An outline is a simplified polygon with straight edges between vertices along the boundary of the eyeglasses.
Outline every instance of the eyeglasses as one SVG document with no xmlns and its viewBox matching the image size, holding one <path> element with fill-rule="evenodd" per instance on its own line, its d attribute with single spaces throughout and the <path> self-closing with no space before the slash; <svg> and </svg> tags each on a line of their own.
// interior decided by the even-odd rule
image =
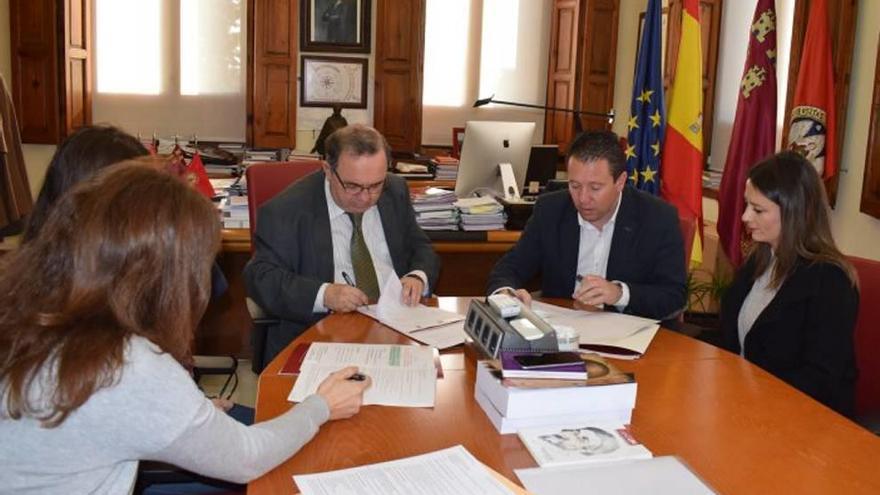
<svg viewBox="0 0 880 495">
<path fill-rule="evenodd" d="M 385 184 L 385 179 L 382 180 L 373 184 L 364 185 L 343 181 L 341 177 L 340 177 L 336 168 L 331 167 L 332 172 L 347 194 L 355 195 L 366 192 L 372 195 L 380 192 Z"/>
</svg>

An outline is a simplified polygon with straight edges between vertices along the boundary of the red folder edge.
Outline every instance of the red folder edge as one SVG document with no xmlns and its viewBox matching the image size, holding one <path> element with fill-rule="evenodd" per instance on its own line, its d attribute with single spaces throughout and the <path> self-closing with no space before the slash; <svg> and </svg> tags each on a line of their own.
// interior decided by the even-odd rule
<svg viewBox="0 0 880 495">
<path fill-rule="evenodd" d="M 302 364 L 311 344 L 310 342 L 308 343 L 302 343 L 297 345 L 288 357 L 287 361 L 279 372 L 280 375 L 294 375 L 300 373 Z"/>
</svg>

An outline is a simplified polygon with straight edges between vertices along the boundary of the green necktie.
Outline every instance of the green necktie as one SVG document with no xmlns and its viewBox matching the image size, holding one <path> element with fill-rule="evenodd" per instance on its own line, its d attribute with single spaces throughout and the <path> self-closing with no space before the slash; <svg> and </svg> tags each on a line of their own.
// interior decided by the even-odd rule
<svg viewBox="0 0 880 495">
<path fill-rule="evenodd" d="M 351 258 L 357 287 L 365 293 L 370 301 L 374 301 L 378 300 L 380 292 L 373 262 L 368 248 L 364 239 L 362 228 L 362 214 L 347 213 L 352 223 L 352 235 L 350 244 Z"/>
</svg>

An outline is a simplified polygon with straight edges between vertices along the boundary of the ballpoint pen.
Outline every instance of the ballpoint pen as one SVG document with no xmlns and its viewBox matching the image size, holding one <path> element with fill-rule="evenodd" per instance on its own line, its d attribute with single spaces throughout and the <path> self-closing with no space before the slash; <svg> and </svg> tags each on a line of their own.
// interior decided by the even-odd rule
<svg viewBox="0 0 880 495">
<path fill-rule="evenodd" d="M 353 281 L 347 273 L 348 272 L 343 271 L 342 274 L 343 279 L 344 279 L 347 284 L 353 287 L 357 287 Z"/>
</svg>

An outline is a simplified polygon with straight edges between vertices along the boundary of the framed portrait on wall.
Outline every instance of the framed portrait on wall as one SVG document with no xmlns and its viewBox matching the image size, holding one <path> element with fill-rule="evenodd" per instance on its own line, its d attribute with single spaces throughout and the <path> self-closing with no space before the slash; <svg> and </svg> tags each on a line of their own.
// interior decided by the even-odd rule
<svg viewBox="0 0 880 495">
<path fill-rule="evenodd" d="M 360 53 L 370 53 L 370 39 L 371 7 L 370 0 L 301 0 L 301 51 Z"/>
<path fill-rule="evenodd" d="M 308 107 L 329 107 L 337 105 L 344 108 L 367 108 L 367 82 L 368 60 L 364 58 L 301 56 L 301 72 L 302 76 L 301 91 L 301 106 Z"/>
</svg>

